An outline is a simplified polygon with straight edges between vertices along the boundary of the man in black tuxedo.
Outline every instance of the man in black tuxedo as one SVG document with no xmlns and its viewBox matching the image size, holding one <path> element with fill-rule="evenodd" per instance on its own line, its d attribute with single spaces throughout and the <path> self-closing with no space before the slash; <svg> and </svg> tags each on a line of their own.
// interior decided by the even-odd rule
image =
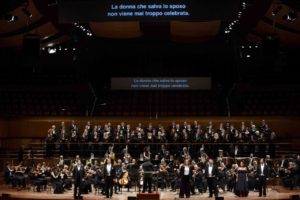
<svg viewBox="0 0 300 200">
<path fill-rule="evenodd" d="M 142 165 L 143 173 L 144 171 L 143 180 L 143 191 L 142 191 L 144 194 L 148 186 L 148 193 L 151 193 L 152 183 L 152 178 L 154 170 L 154 166 L 151 162 L 149 157 L 147 157 L 146 156 L 145 161 Z"/>
<path fill-rule="evenodd" d="M 212 159 L 209 159 L 209 160 L 205 168 L 205 175 L 207 179 L 207 183 L 209 188 L 209 197 L 212 197 L 214 191 L 215 197 L 218 197 L 218 191 L 216 183 L 216 178 L 218 175 L 218 170 L 216 165 L 214 165 L 214 163 Z"/>
<path fill-rule="evenodd" d="M 266 164 L 264 159 L 262 159 L 264 158 L 260 159 L 260 164 L 257 168 L 257 177 L 259 189 L 259 197 L 266 196 L 266 183 L 268 179 L 269 175 L 269 168 L 267 164 Z"/>
<path fill-rule="evenodd" d="M 74 198 L 75 200 L 80 199 L 82 199 L 81 193 L 80 186 L 84 178 L 84 169 L 82 165 L 81 166 L 81 162 L 79 159 L 76 164 L 76 165 L 73 170 L 74 186 Z"/>
<path fill-rule="evenodd" d="M 116 175 L 116 171 L 114 167 L 111 162 L 112 162 L 111 159 L 112 158 L 108 158 L 106 162 L 106 164 L 104 168 L 104 173 L 106 189 L 106 197 L 108 198 L 112 198 L 113 192 L 113 179 L 114 179 Z"/>
</svg>

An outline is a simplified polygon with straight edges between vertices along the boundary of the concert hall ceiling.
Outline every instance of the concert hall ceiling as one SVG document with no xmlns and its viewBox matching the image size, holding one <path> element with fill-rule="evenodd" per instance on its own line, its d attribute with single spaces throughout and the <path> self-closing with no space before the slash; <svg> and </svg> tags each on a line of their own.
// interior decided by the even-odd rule
<svg viewBox="0 0 300 200">
<path fill-rule="evenodd" d="M 233 35 L 259 42 L 266 36 L 272 35 L 279 38 L 282 46 L 293 47 L 299 47 L 300 43 L 300 15 L 299 3 L 294 3 L 298 0 L 284 0 L 280 1 L 266 0 L 245 0 L 246 4 L 240 15 L 237 13 L 237 21 L 224 21 L 220 20 L 206 21 L 182 21 L 160 22 L 140 22 L 136 21 L 122 22 L 91 22 L 87 24 L 58 24 L 58 10 L 57 5 L 48 5 L 52 1 L 42 0 L 2 0 L 0 3 L 1 20 L 0 18 L 0 48 L 21 47 L 24 34 L 37 34 L 41 36 L 42 47 L 53 46 L 74 40 L 74 33 L 81 32 L 87 39 L 91 38 L 112 39 L 122 39 L 127 40 L 139 38 L 163 38 L 178 43 L 199 43 L 208 42 L 218 37 L 230 37 Z M 33 17 L 28 17 L 31 13 Z M 17 16 L 14 18 L 10 17 Z"/>
</svg>

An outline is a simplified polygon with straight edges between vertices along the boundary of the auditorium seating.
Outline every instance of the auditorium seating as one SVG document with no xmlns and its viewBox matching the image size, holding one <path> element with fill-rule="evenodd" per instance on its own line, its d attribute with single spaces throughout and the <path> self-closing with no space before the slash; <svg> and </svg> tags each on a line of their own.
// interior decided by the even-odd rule
<svg viewBox="0 0 300 200">
<path fill-rule="evenodd" d="M 2 75 L 0 79 L 2 86 L 0 86 L 0 115 L 5 117 L 18 116 L 66 116 L 64 115 L 73 116 L 84 116 L 86 106 L 90 103 L 91 93 L 87 82 L 77 74 L 67 73 L 57 73 L 47 74 L 43 73 L 39 74 L 26 73 L 21 75 L 19 74 L 14 75 L 10 74 Z M 13 82 L 9 79 L 15 80 Z"/>
<path fill-rule="evenodd" d="M 111 91 L 106 95 L 105 99 L 107 104 L 103 105 L 100 101 L 94 113 L 95 115 L 106 116 L 144 116 L 148 117 L 165 116 L 199 116 L 220 115 L 216 99 L 212 91 Z"/>
<path fill-rule="evenodd" d="M 232 99 L 238 99 L 237 101 L 239 106 L 235 108 L 233 113 L 236 115 L 253 116 L 299 116 L 300 112 L 300 92 L 299 88 L 281 85 L 277 87 L 270 87 L 264 83 L 260 85 L 240 85 L 234 95 L 232 95 Z"/>
</svg>

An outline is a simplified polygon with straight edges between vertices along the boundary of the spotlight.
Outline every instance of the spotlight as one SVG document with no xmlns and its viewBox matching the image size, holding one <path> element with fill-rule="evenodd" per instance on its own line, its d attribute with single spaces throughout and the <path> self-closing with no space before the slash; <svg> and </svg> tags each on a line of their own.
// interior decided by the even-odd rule
<svg viewBox="0 0 300 200">
<path fill-rule="evenodd" d="M 274 16 L 279 13 L 282 9 L 282 5 L 281 5 L 277 6 L 277 8 L 272 12 L 272 16 Z"/>
<path fill-rule="evenodd" d="M 23 7 L 25 8 L 22 8 L 23 13 L 29 18 L 33 17 L 32 16 L 32 13 L 30 13 L 27 7 Z"/>
<path fill-rule="evenodd" d="M 13 22 L 18 20 L 18 17 L 11 14 L 6 14 L 4 17 L 5 20 L 9 22 Z"/>
<path fill-rule="evenodd" d="M 48 53 L 51 54 L 55 54 L 56 52 L 56 48 L 48 48 Z"/>
<path fill-rule="evenodd" d="M 285 20 L 291 22 L 292 22 L 296 20 L 297 18 L 297 12 L 294 10 L 290 10 L 292 11 L 288 11 L 290 12 L 288 13 L 281 18 Z"/>
<path fill-rule="evenodd" d="M 49 6 L 54 6 L 58 4 L 58 1 L 56 0 L 48 0 L 48 6 L 51 7 Z"/>
</svg>

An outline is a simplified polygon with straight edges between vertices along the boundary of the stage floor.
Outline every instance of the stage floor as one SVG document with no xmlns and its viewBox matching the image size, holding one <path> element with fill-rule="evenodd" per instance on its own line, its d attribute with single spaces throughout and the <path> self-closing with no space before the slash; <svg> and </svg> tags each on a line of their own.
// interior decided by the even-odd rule
<svg viewBox="0 0 300 200">
<path fill-rule="evenodd" d="M 0 194 L 9 194 L 12 199 L 26 199 L 57 200 L 57 199 L 62 200 L 69 200 L 73 199 L 73 191 L 71 190 L 66 191 L 64 194 L 54 194 L 48 191 L 36 192 L 25 190 L 18 191 L 17 189 L 7 188 L 2 187 L 0 190 Z M 278 189 L 272 189 L 268 188 L 267 197 L 258 197 L 258 192 L 250 192 L 248 197 L 246 199 L 256 200 L 263 199 L 273 200 L 286 199 L 290 199 L 292 195 L 300 195 L 300 189 L 296 190 L 290 190 L 282 188 Z M 161 200 L 173 200 L 179 198 L 178 193 L 174 192 L 164 191 L 159 191 Z M 137 192 L 126 192 L 124 188 L 122 194 L 114 194 L 112 198 L 114 200 L 127 200 L 129 196 L 132 197 L 136 197 Z M 95 194 L 94 192 L 82 196 L 84 200 L 93 200 L 106 199 L 104 195 L 99 194 Z M 220 192 L 219 196 L 227 200 L 235 200 L 242 198 L 235 196 L 232 192 L 228 192 L 224 193 Z M 208 193 L 203 193 L 205 194 L 200 194 L 192 195 L 189 199 L 213 199 L 208 197 Z"/>
</svg>

